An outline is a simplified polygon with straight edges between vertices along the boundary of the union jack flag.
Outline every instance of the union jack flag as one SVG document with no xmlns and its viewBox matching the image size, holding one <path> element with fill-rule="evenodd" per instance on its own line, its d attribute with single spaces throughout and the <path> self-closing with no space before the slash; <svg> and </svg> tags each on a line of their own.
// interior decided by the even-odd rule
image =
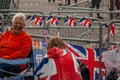
<svg viewBox="0 0 120 80">
<path fill-rule="evenodd" d="M 108 23 L 104 23 L 103 25 L 106 29 L 107 30 L 108 30 L 110 25 L 110 37 L 114 36 L 115 32 L 115 27 L 113 23 L 109 24 Z"/>
<path fill-rule="evenodd" d="M 107 31 L 109 27 L 109 24 L 108 23 L 104 23 L 103 26 L 104 26 Z"/>
<path fill-rule="evenodd" d="M 88 28 L 90 28 L 92 26 L 93 22 L 92 20 L 84 18 L 83 18 L 79 21 L 79 25 L 80 24 L 85 27 Z"/>
<path fill-rule="evenodd" d="M 32 16 L 29 16 L 26 18 L 32 22 L 35 20 L 36 15 Z"/>
<path fill-rule="evenodd" d="M 77 19 L 76 21 L 74 18 L 70 17 L 71 18 L 67 17 L 64 22 L 65 25 L 72 26 L 72 27 L 76 26 Z"/>
<path fill-rule="evenodd" d="M 33 16 L 27 16 L 26 19 L 30 20 L 32 17 Z"/>
<path fill-rule="evenodd" d="M 49 18 L 48 16 L 47 22 L 50 22 L 50 24 L 57 25 L 61 18 L 57 17 L 50 16 Z"/>
<path fill-rule="evenodd" d="M 84 63 L 85 63 L 88 68 L 89 68 L 90 72 L 90 80 L 98 80 L 99 74 L 99 53 L 100 55 L 99 50 L 98 48 L 93 49 L 89 48 L 87 48 L 80 46 L 69 44 L 65 43 L 66 48 L 70 53 L 74 54 L 76 58 L 77 58 Z M 103 60 L 103 58 L 101 64 L 102 64 L 101 68 L 102 66 L 101 73 L 102 80 L 105 80 L 105 74 L 106 76 L 105 71 L 105 66 Z M 105 47 L 104 49 L 103 47 L 102 51 L 106 51 Z M 42 53 L 41 51 L 40 53 Z M 48 67 L 47 65 L 46 67 Z"/>
<path fill-rule="evenodd" d="M 98 80 L 99 70 L 99 49 L 97 48 L 94 49 L 82 47 L 81 46 L 73 45 L 65 44 L 65 45 L 68 50 L 69 51 L 75 55 L 77 57 L 75 58 L 81 59 L 79 60 L 86 64 L 86 67 L 87 65 L 90 71 L 90 80 Z M 103 60 L 102 62 L 101 65 L 102 63 L 102 68 L 101 75 L 103 80 L 105 80 L 105 66 Z M 103 51 L 105 50 L 107 49 L 103 49 Z"/>
<path fill-rule="evenodd" d="M 66 79 L 71 80 L 73 80 L 74 77 L 74 80 L 82 80 L 80 76 L 81 76 L 79 73 L 79 69 L 76 67 L 78 67 L 77 62 L 74 56 L 70 55 L 66 50 L 63 50 L 62 54 L 65 54 L 63 56 L 67 54 L 68 54 L 69 58 L 73 58 L 74 59 L 63 58 L 62 61 L 65 61 L 61 64 L 63 64 L 63 65 L 62 69 L 61 66 L 59 66 L 61 63 L 61 62 L 57 59 L 51 58 L 47 58 L 47 56 L 43 58 L 41 62 L 37 67 L 36 69 L 35 67 L 34 75 L 36 75 L 40 76 L 39 79 L 42 80 L 58 80 L 59 77 L 59 80 L 68 80 Z M 66 70 L 67 68 L 69 72 L 72 72 L 71 76 L 67 71 L 67 75 L 66 76 Z M 70 65 L 71 66 L 66 66 L 66 65 Z M 66 63 L 67 63 L 69 64 L 65 64 Z M 68 62 L 69 59 L 69 63 Z M 63 71 L 64 69 L 65 71 Z M 64 78 L 63 76 L 64 74 Z M 59 75 L 60 74 L 62 75 Z"/>
<path fill-rule="evenodd" d="M 44 18 L 42 18 L 39 16 L 32 16 L 30 19 L 30 21 L 34 23 L 34 25 L 37 25 L 39 27 L 42 25 Z"/>
</svg>

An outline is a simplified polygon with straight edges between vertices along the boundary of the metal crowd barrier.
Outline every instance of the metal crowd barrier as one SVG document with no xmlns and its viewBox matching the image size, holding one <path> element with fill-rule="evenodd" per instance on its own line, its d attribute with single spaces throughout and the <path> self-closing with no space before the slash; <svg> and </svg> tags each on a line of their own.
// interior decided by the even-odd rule
<svg viewBox="0 0 120 80">
<path fill-rule="evenodd" d="M 89 6 L 90 8 L 90 4 L 88 0 L 83 0 L 79 2 L 75 3 L 77 4 L 72 4 L 68 6 L 70 7 L 74 6 L 85 3 L 86 2 Z"/>
<path fill-rule="evenodd" d="M 104 22 L 106 22 L 110 20 L 109 17 L 110 19 L 110 15 L 111 13 L 115 14 L 120 13 L 120 10 L 112 11 L 104 10 L 100 11 L 102 10 L 96 11 L 94 11 L 94 9 L 90 11 L 86 10 L 82 11 L 84 10 L 78 10 L 68 11 L 64 10 L 60 11 L 52 11 L 48 14 L 51 15 L 60 15 L 64 16 L 68 15 L 79 16 L 85 16 L 90 17 L 90 14 L 94 14 L 98 13 L 102 14 L 106 14 L 105 17 L 105 19 L 108 18 L 107 21 Z M 114 19 L 116 19 L 116 16 L 114 16 Z M 103 20 L 102 18 L 101 22 L 105 21 Z M 84 13 L 84 14 L 83 15 L 83 13 Z"/>
<path fill-rule="evenodd" d="M 11 19 L 14 14 L 19 13 L 17 12 L 23 13 L 27 16 L 35 16 L 35 15 L 44 17 L 44 13 L 40 11 L 32 10 L 14 10 L 4 9 L 0 9 L 0 13 L 1 11 L 3 16 L 6 15 L 4 16 L 11 18 L 5 21 L 11 22 Z M 45 20 L 43 20 L 44 22 L 43 26 L 46 26 L 46 24 Z M 27 27 L 29 25 L 30 21 L 26 22 L 28 23 Z M 7 12 L 10 12 L 6 14 L 3 14 Z M 30 24 L 33 26 L 35 25 Z"/>
<path fill-rule="evenodd" d="M 0 15 L 0 32 L 1 34 L 4 30 L 4 17 L 1 13 Z"/>
</svg>

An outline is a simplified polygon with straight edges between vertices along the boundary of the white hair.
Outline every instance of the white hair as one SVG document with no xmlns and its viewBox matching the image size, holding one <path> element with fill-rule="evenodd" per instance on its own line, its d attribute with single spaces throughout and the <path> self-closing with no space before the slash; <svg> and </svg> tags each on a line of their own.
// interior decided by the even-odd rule
<svg viewBox="0 0 120 80">
<path fill-rule="evenodd" d="M 19 18 L 23 20 L 24 22 L 26 18 L 25 15 L 26 14 L 21 13 L 17 13 L 13 16 L 12 21 L 13 23 L 17 17 L 18 18 Z"/>
</svg>

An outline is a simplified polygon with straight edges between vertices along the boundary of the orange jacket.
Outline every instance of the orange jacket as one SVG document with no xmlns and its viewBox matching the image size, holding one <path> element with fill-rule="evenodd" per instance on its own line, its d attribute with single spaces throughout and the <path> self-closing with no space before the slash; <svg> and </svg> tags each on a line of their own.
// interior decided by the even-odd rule
<svg viewBox="0 0 120 80">
<path fill-rule="evenodd" d="M 3 33 L 0 38 L 0 58 L 10 59 L 14 59 L 23 58 L 27 57 L 31 49 L 32 45 L 32 40 L 30 36 L 25 32 L 24 31 L 20 34 L 13 34 L 11 30 L 10 31 Z"/>
</svg>

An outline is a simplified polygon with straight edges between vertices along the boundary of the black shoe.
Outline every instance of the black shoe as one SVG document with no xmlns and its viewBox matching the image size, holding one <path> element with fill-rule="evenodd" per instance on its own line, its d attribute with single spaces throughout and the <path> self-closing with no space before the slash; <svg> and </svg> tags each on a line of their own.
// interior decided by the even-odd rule
<svg viewBox="0 0 120 80">
<path fill-rule="evenodd" d="M 48 0 L 48 2 L 52 2 L 49 0 Z"/>
<path fill-rule="evenodd" d="M 66 3 L 65 6 L 68 6 Z"/>
<path fill-rule="evenodd" d="M 120 19 L 120 16 L 118 16 L 117 19 Z"/>
<path fill-rule="evenodd" d="M 101 19 L 105 19 L 101 16 L 97 16 L 97 18 Z"/>
<path fill-rule="evenodd" d="M 61 2 L 60 4 L 59 2 L 59 6 L 62 6 Z"/>
</svg>

